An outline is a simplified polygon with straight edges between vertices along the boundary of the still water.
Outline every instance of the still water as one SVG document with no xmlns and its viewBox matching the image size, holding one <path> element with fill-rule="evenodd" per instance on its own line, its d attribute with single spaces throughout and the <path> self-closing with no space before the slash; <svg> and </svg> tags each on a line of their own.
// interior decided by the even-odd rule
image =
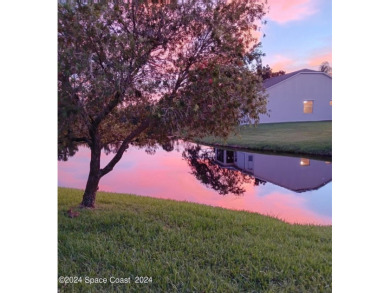
<svg viewBox="0 0 390 293">
<path fill-rule="evenodd" d="M 147 152 L 143 149 L 130 147 L 116 166 L 113 171 L 102 178 L 99 185 L 99 190 L 120 193 L 128 193 L 159 198 L 192 202 L 236 210 L 244 210 L 278 218 L 289 223 L 331 225 L 332 221 L 332 166 L 331 162 L 296 157 L 280 156 L 214 148 L 186 143 L 180 143 L 174 147 L 164 148 L 160 147 Z M 88 172 L 90 156 L 89 149 L 81 147 L 76 154 L 67 161 L 58 163 L 58 185 L 62 187 L 85 188 Z M 101 166 L 105 166 L 114 155 L 102 153 Z"/>
</svg>

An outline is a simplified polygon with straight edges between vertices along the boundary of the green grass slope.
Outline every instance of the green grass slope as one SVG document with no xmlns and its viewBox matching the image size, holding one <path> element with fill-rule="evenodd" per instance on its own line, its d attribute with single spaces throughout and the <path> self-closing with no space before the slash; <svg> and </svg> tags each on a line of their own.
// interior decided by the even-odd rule
<svg viewBox="0 0 390 293">
<path fill-rule="evenodd" d="M 58 207 L 58 276 L 81 276 L 81 283 L 58 284 L 60 292 L 310 292 L 331 292 L 332 238 L 332 227 L 291 225 L 269 217 L 247 212 L 233 211 L 196 204 L 129 195 L 99 192 L 97 196 L 97 208 L 93 210 L 81 210 L 77 208 L 82 196 L 82 190 L 59 188 Z M 110 284 L 110 277 L 121 278 L 130 278 L 131 284 Z M 86 278 L 107 278 L 107 284 L 86 284 Z M 151 277 L 153 282 L 144 284 L 135 283 L 137 276 Z M 73 219 L 67 216 L 67 209 L 72 208 L 81 214 Z"/>
</svg>

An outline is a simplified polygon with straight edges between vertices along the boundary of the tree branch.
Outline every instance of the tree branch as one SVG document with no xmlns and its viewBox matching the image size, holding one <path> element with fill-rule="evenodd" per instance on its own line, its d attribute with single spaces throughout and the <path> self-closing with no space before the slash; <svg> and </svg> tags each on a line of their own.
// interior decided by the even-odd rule
<svg viewBox="0 0 390 293">
<path fill-rule="evenodd" d="M 93 120 L 93 127 L 98 127 L 98 126 L 103 119 L 117 106 L 120 101 L 121 94 L 118 92 L 117 91 L 114 95 L 113 100 L 112 99 L 106 107 L 104 107 L 103 111 L 99 113 L 97 117 L 94 119 Z"/>
<path fill-rule="evenodd" d="M 73 142 L 87 143 L 89 146 L 92 142 L 89 138 L 85 137 L 73 137 L 75 138 L 70 138 L 70 141 Z M 59 140 L 58 143 L 61 144 L 64 142 L 63 140 Z"/>
<path fill-rule="evenodd" d="M 108 173 L 113 170 L 114 167 L 119 161 L 128 147 L 131 140 L 138 136 L 139 135 L 150 126 L 150 122 L 149 120 L 145 120 L 144 122 L 139 125 L 136 129 L 125 138 L 116 154 L 111 160 L 104 168 L 100 170 L 100 177 L 102 177 Z"/>
<path fill-rule="evenodd" d="M 77 142 L 84 142 L 88 144 L 89 145 L 91 144 L 91 140 L 86 137 L 82 137 L 78 138 L 71 138 L 72 141 Z"/>
</svg>

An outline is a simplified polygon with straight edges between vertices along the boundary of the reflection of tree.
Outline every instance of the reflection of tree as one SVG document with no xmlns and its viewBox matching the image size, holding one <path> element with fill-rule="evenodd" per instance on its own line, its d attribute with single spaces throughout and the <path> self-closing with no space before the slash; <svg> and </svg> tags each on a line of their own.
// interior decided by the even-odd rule
<svg viewBox="0 0 390 293">
<path fill-rule="evenodd" d="M 187 146 L 183 153 L 183 157 L 188 163 L 191 169 L 191 173 L 200 181 L 207 186 L 212 188 L 220 194 L 225 195 L 229 193 L 241 195 L 246 191 L 243 185 L 245 183 L 249 183 L 254 182 L 254 177 L 239 171 L 222 167 L 216 163 L 214 159 L 215 155 L 214 151 L 211 149 L 203 149 L 198 145 L 194 146 Z"/>
<path fill-rule="evenodd" d="M 167 140 L 167 141 L 161 143 L 161 145 L 162 149 L 166 151 L 166 152 L 170 152 L 174 150 L 174 147 L 175 141 L 171 140 Z"/>
</svg>

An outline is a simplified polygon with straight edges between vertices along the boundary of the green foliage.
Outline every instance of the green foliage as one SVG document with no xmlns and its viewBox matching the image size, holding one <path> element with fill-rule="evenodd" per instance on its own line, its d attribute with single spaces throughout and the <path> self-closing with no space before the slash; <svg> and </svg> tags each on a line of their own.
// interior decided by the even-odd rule
<svg viewBox="0 0 390 293">
<path fill-rule="evenodd" d="M 265 113 L 266 100 L 261 85 L 261 79 L 245 65 L 255 58 L 252 31 L 265 14 L 265 4 L 250 0 L 234 1 L 186 1 L 182 4 L 158 5 L 149 5 L 144 1 L 121 2 L 84 5 L 59 5 L 58 24 L 58 131 L 59 159 L 65 159 L 76 152 L 79 143 L 101 149 L 118 151 L 122 144 L 150 145 L 167 141 L 173 135 L 185 133 L 187 137 L 208 135 L 227 136 L 244 115 L 256 119 L 259 113 Z"/>
<path fill-rule="evenodd" d="M 69 218 L 66 211 L 78 204 L 82 190 L 60 188 L 58 202 L 58 276 L 129 277 L 133 280 L 131 285 L 105 284 L 59 284 L 59 292 L 332 292 L 332 227 L 291 225 L 275 219 L 257 214 L 216 208 L 197 204 L 156 199 L 146 197 L 99 192 L 97 209 L 93 211 L 85 209 L 79 210 L 80 214 L 77 218 Z M 134 284 L 135 276 L 152 276 L 152 283 L 144 284 Z"/>
</svg>

